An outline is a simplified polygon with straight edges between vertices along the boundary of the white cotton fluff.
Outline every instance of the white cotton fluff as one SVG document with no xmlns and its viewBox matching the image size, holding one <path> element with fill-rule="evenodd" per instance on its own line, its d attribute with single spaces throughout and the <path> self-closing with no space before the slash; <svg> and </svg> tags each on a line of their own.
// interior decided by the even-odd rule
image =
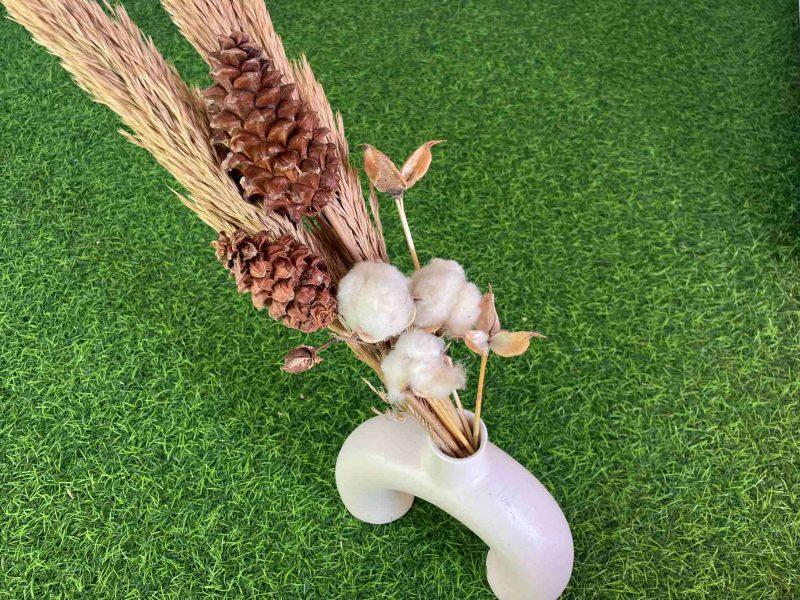
<svg viewBox="0 0 800 600">
<path fill-rule="evenodd" d="M 402 401 L 404 394 L 404 390 L 408 387 L 409 383 L 408 365 L 409 359 L 404 355 L 398 352 L 392 352 L 381 361 L 381 368 L 388 395 L 391 402 L 396 403 Z"/>
<path fill-rule="evenodd" d="M 446 364 L 442 361 L 437 365 L 415 363 L 410 370 L 410 378 L 409 383 L 414 390 L 424 397 L 443 399 L 448 398 L 454 390 L 464 388 L 466 383 L 466 375 L 464 369 L 461 365 Z"/>
<path fill-rule="evenodd" d="M 480 315 L 480 304 L 482 295 L 478 288 L 472 282 L 467 282 L 460 288 L 457 298 L 446 323 L 447 329 L 447 333 L 452 336 L 463 336 L 467 331 L 472 330 Z"/>
<path fill-rule="evenodd" d="M 456 302 L 460 290 L 466 281 L 464 270 L 457 262 L 438 258 L 434 258 L 424 267 L 412 274 L 412 292 L 415 299 L 417 311 L 414 324 L 423 328 L 438 327 L 446 322 Z"/>
<path fill-rule="evenodd" d="M 339 283 L 337 296 L 339 313 L 350 329 L 358 332 L 367 341 L 380 341 L 399 334 L 410 325 L 413 319 L 415 308 L 410 292 L 410 280 L 392 265 L 379 261 L 358 262 Z"/>
<path fill-rule="evenodd" d="M 467 281 L 462 267 L 455 261 L 434 258 L 430 263 L 412 275 L 412 293 L 415 299 L 417 313 L 414 322 L 416 326 L 424 328 L 437 328 L 445 324 L 449 336 L 461 336 L 473 327 L 479 317 L 481 294 L 475 285 Z"/>
<path fill-rule="evenodd" d="M 390 400 L 397 402 L 403 398 L 403 392 L 410 385 L 412 365 L 437 365 L 442 359 L 444 348 L 444 340 L 436 336 L 419 329 L 412 329 L 399 336 L 394 348 L 384 359 L 381 365 Z"/>
<path fill-rule="evenodd" d="M 464 387 L 466 380 L 464 369 L 459 365 L 453 365 L 444 354 L 444 340 L 423 330 L 413 329 L 404 333 L 399 337 L 394 349 L 383 360 L 381 366 L 390 400 L 394 402 L 402 401 L 406 389 L 410 386 L 416 392 L 425 397 L 436 398 L 448 398 L 453 391 Z"/>
<path fill-rule="evenodd" d="M 443 356 L 445 345 L 445 341 L 441 338 L 437 336 L 420 329 L 411 329 L 399 337 L 396 343 L 393 351 L 412 359 L 420 361 L 431 360 L 438 360 Z"/>
</svg>

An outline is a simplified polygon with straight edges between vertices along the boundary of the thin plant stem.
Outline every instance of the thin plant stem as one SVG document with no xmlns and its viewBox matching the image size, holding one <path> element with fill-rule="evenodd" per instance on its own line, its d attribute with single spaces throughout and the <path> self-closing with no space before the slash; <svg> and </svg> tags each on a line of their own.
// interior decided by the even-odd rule
<svg viewBox="0 0 800 600">
<path fill-rule="evenodd" d="M 470 426 L 458 393 L 455 389 L 453 392 L 453 396 L 457 407 L 457 411 L 462 425 L 465 432 L 470 432 Z"/>
<path fill-rule="evenodd" d="M 479 374 L 478 387 L 476 395 L 475 410 L 475 415 L 473 423 L 473 431 L 472 433 L 475 447 L 480 448 L 480 430 L 483 390 L 485 382 L 486 367 L 487 367 L 489 352 L 484 352 L 481 356 L 480 370 Z"/>
<path fill-rule="evenodd" d="M 415 247 L 413 239 L 406 216 L 404 208 L 404 202 L 403 195 L 401 194 L 395 197 L 395 201 L 405 236 L 408 247 L 414 266 L 415 270 L 420 270 L 420 264 Z"/>
<path fill-rule="evenodd" d="M 447 408 L 442 405 L 445 403 L 432 398 L 429 403 L 434 411 L 447 429 L 453 436 L 469 454 L 475 453 L 472 445 L 452 417 L 452 415 L 448 413 Z"/>
<path fill-rule="evenodd" d="M 438 422 L 450 436 L 453 441 L 457 444 L 459 443 L 466 449 L 470 447 L 466 444 L 465 446 L 466 440 L 459 440 L 459 434 L 463 439 L 463 436 L 459 430 L 454 427 L 452 423 L 436 400 L 432 399 L 426 399 L 427 404 L 436 418 Z"/>
<path fill-rule="evenodd" d="M 374 345 L 370 345 L 353 339 L 353 334 L 345 327 L 335 322 L 328 326 L 328 329 L 344 340 L 359 360 L 363 361 L 373 369 L 376 373 L 381 374 L 380 361 L 380 357 L 370 350 L 374 350 Z"/>
<path fill-rule="evenodd" d="M 457 429 L 461 430 L 461 423 L 457 412 L 455 407 L 450 398 L 445 399 L 440 399 L 441 405 L 442 405 L 453 424 Z M 465 433 L 469 434 L 469 430 Z"/>
<path fill-rule="evenodd" d="M 463 422 L 457 409 L 453 402 L 450 398 L 440 400 L 441 404 L 446 410 L 446 412 L 454 428 L 460 432 L 464 436 L 470 447 L 470 453 L 474 452 L 474 448 L 472 446 L 472 439 L 471 430 L 468 424 L 464 427 Z"/>
<path fill-rule="evenodd" d="M 350 341 L 343 338 L 334 335 L 331 339 L 319 346 L 316 350 L 317 353 L 324 351 L 336 342 L 343 341 Z"/>
<path fill-rule="evenodd" d="M 449 453 L 448 447 L 442 438 L 431 428 L 426 428 L 428 434 L 431 438 L 436 446 L 445 453 Z M 424 422 L 419 421 L 417 418 L 418 417 L 412 417 L 419 422 L 424 426 Z"/>
<path fill-rule="evenodd" d="M 427 403 L 417 398 L 412 394 L 408 394 L 406 398 L 406 402 L 413 410 L 441 439 L 445 444 L 447 448 L 447 452 L 456 457 L 463 457 L 464 453 L 460 449 L 457 443 L 450 432 L 445 428 L 441 422 L 432 412 Z"/>
</svg>

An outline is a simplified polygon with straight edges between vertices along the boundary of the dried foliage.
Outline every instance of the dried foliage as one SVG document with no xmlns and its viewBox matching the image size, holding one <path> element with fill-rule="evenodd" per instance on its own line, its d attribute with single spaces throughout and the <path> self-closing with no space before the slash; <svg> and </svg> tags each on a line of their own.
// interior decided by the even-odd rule
<svg viewBox="0 0 800 600">
<path fill-rule="evenodd" d="M 311 369 L 323 360 L 319 357 L 317 349 L 311 346 L 305 345 L 301 345 L 289 351 L 284 360 L 284 365 L 280 368 L 285 372 L 295 374 L 305 372 Z"/>
<path fill-rule="evenodd" d="M 408 247 L 415 269 L 420 270 L 420 264 L 404 207 L 404 192 L 410 188 L 425 175 L 432 161 L 432 154 L 430 149 L 445 140 L 432 140 L 419 147 L 406 161 L 401 169 L 397 168 L 390 158 L 373 146 L 365 143 L 364 168 L 370 182 L 370 197 L 373 213 L 377 217 L 377 202 L 373 200 L 373 188 L 389 194 L 394 198 Z"/>
<path fill-rule="evenodd" d="M 294 80 L 290 63 L 285 53 L 282 41 L 275 31 L 271 18 L 263 0 L 162 0 L 162 4 L 185 37 L 205 60 L 219 49 L 218 37 L 236 31 L 243 31 L 249 34 L 257 45 L 261 47 L 270 58 L 276 69 L 287 75 L 290 81 Z"/>
<path fill-rule="evenodd" d="M 432 140 L 425 143 L 414 151 L 399 169 L 388 156 L 369 144 L 365 144 L 364 163 L 364 169 L 372 185 L 378 190 L 389 194 L 394 197 L 399 197 L 421 179 L 427 172 L 432 161 L 431 148 L 445 140 Z"/>
<path fill-rule="evenodd" d="M 491 351 L 502 357 L 511 357 L 518 356 L 526 352 L 530 344 L 530 339 L 547 339 L 543 334 L 533 331 L 512 332 L 501 328 L 500 320 L 495 307 L 494 293 L 490 290 L 481 299 L 479 306 L 479 315 L 473 329 L 464 334 L 465 343 L 469 349 L 478 354 L 487 354 Z"/>
<path fill-rule="evenodd" d="M 420 179 L 426 174 L 432 161 L 432 157 L 431 148 L 435 145 L 442 143 L 445 140 L 432 140 L 424 144 L 416 150 L 411 155 L 402 166 L 401 173 L 406 185 L 406 189 L 410 188 Z"/>
<path fill-rule="evenodd" d="M 483 388 L 489 351 L 501 356 L 515 356 L 525 351 L 536 333 L 501 331 L 491 292 L 478 301 L 479 292 L 460 275 L 453 294 L 435 291 L 436 313 L 428 332 L 418 329 L 402 334 L 418 310 L 406 279 L 401 273 L 403 314 L 390 309 L 391 317 L 403 316 L 398 326 L 371 336 L 363 327 L 348 326 L 337 312 L 336 284 L 357 264 L 389 268 L 375 190 L 393 195 L 416 270 L 420 268 L 403 205 L 403 194 L 428 172 L 436 139 L 421 145 L 399 169 L 385 154 L 366 145 L 365 168 L 370 181 L 370 218 L 356 170 L 350 165 L 341 117 L 333 112 L 305 57 L 289 61 L 262 0 L 162 0 L 185 36 L 212 66 L 217 86 L 210 91 L 212 115 L 221 120 L 227 110 L 237 114 L 237 127 L 210 126 L 208 115 L 197 91 L 189 88 L 120 7 L 101 6 L 89 0 L 2 0 L 11 17 L 29 30 L 37 41 L 58 57 L 84 91 L 119 114 L 131 131 L 122 134 L 150 152 L 190 194 L 180 199 L 220 234 L 216 245 L 219 257 L 235 276 L 240 291 L 252 293 L 254 304 L 289 326 L 309 333 L 327 327 L 336 337 L 319 348 L 303 345 L 288 353 L 283 369 L 291 374 L 306 371 L 322 361 L 318 354 L 336 340 L 344 340 L 357 356 L 377 372 L 391 392 L 378 394 L 393 405 L 392 412 L 409 414 L 422 424 L 442 450 L 458 458 L 472 453 L 481 445 L 478 436 Z M 248 203 L 244 197 L 275 182 L 257 181 L 264 173 L 255 174 L 241 192 L 227 170 L 240 177 L 266 159 L 263 147 L 251 154 L 242 137 L 259 92 L 280 98 L 273 108 L 290 116 L 294 127 L 283 136 L 250 123 L 265 143 L 283 144 L 275 153 L 301 185 L 313 188 L 309 198 L 324 191 L 324 200 L 303 208 L 278 203 L 296 222 L 268 208 Z M 482 355 L 474 420 L 470 424 L 455 389 L 464 386 L 464 370 L 446 355 L 441 335 L 448 332 Z M 222 49 L 245 55 L 235 66 L 219 53 L 219 36 L 229 36 L 246 31 L 260 48 L 251 56 L 246 37 L 239 36 Z M 378 285 L 364 308 L 353 312 L 366 323 L 378 305 L 392 305 L 385 289 Z M 314 159 L 322 170 L 331 165 L 326 182 L 316 181 L 300 162 Z M 360 307 L 366 284 L 344 299 Z M 429 339 L 431 355 L 420 356 L 417 339 Z M 212 144 L 224 145 L 229 160 L 222 164 Z M 292 132 L 320 147 L 305 146 L 291 139 Z M 278 164 L 268 162 L 270 176 Z"/>
<path fill-rule="evenodd" d="M 394 197 L 400 196 L 406 188 L 406 183 L 398 168 L 394 164 L 389 157 L 376 148 L 368 144 L 365 144 L 364 161 L 364 169 L 371 183 L 378 191 L 387 193 Z"/>
<path fill-rule="evenodd" d="M 164 168 L 170 171 L 191 196 L 180 198 L 210 226 L 217 230 L 230 230 L 239 227 L 252 231 L 265 229 L 282 234 L 289 224 L 276 219 L 263 220 L 256 209 L 246 204 L 231 181 L 220 172 L 217 160 L 208 144 L 208 125 L 202 104 L 155 48 L 150 40 L 144 37 L 121 7 L 114 7 L 108 15 L 98 3 L 85 0 L 3 0 L 10 17 L 28 29 L 36 40 L 61 59 L 62 64 L 80 86 L 96 100 L 116 112 L 132 131 L 122 133 L 134 143 L 148 150 Z"/>
<path fill-rule="evenodd" d="M 296 84 L 299 97 L 307 103 L 320 119 L 320 125 L 331 130 L 341 162 L 339 177 L 339 194 L 324 210 L 319 223 L 319 235 L 328 245 L 335 245 L 345 264 L 350 265 L 363 260 L 388 260 L 385 244 L 366 208 L 357 172 L 348 162 L 349 152 L 341 116 L 334 113 L 321 85 L 316 79 L 305 56 L 296 61 L 288 61 L 280 38 L 276 33 L 263 0 L 162 0 L 163 5 L 183 34 L 206 61 L 218 48 L 218 36 L 240 31 L 247 33 L 261 47 L 277 69 L 283 73 L 287 82 Z"/>
<path fill-rule="evenodd" d="M 312 252 L 309 247 L 295 240 L 287 234 L 275 240 L 264 231 L 252 236 L 242 230 L 238 230 L 231 235 L 222 232 L 213 244 L 218 258 L 234 277 L 240 292 L 251 294 L 253 304 L 257 309 L 267 308 L 271 317 L 291 328 L 310 333 L 329 326 L 336 317 L 336 290 L 324 260 Z"/>
<path fill-rule="evenodd" d="M 319 126 L 318 116 L 297 96 L 295 83 L 285 83 L 283 75 L 245 33 L 235 32 L 230 35 L 220 36 L 220 49 L 209 57 L 212 63 L 211 76 L 217 84 L 203 91 L 211 119 L 212 143 L 224 159 L 221 166 L 241 185 L 244 198 L 249 202 L 262 205 L 265 210 L 281 212 L 298 224 L 304 217 L 314 217 L 332 201 L 338 189 L 340 162 L 336 146 L 330 140 L 330 130 Z"/>
</svg>

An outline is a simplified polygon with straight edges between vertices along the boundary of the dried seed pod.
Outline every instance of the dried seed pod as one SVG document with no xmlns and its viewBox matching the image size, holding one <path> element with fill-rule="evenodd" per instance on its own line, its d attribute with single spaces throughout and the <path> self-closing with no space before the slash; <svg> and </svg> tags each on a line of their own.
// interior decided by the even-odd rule
<svg viewBox="0 0 800 600">
<path fill-rule="evenodd" d="M 318 356 L 317 350 L 313 346 L 301 345 L 291 350 L 286 356 L 284 360 L 284 365 L 280 368 L 285 372 L 294 374 L 304 372 L 311 369 L 322 361 L 322 358 Z"/>
<path fill-rule="evenodd" d="M 432 140 L 424 144 L 414 151 L 401 168 L 401 175 L 405 181 L 406 189 L 411 187 L 426 174 L 432 161 L 431 147 L 445 141 L 443 140 Z"/>
<path fill-rule="evenodd" d="M 365 144 L 364 163 L 364 170 L 373 186 L 380 191 L 387 193 L 397 198 L 424 176 L 428 170 L 432 161 L 431 148 L 445 140 L 431 140 L 416 149 L 399 170 L 388 156 L 370 144 Z"/>
<path fill-rule="evenodd" d="M 369 144 L 365 144 L 364 165 L 365 172 L 373 185 L 380 191 L 395 196 L 400 196 L 407 187 L 405 181 L 400 172 L 388 156 Z"/>
</svg>

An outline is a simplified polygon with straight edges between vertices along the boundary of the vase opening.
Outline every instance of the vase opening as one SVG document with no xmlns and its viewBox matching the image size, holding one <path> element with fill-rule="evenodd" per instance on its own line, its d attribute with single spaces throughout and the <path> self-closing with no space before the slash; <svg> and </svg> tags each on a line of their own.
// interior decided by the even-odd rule
<svg viewBox="0 0 800 600">
<path fill-rule="evenodd" d="M 437 457 L 446 462 L 456 464 L 466 464 L 477 459 L 481 455 L 485 452 L 485 450 L 489 443 L 488 432 L 484 421 L 481 419 L 480 428 L 479 448 L 472 454 L 468 456 L 459 458 L 447 454 L 439 448 L 432 438 L 428 438 L 429 445 Z M 468 410 L 463 410 L 471 428 L 474 422 L 474 413 Z"/>
</svg>

